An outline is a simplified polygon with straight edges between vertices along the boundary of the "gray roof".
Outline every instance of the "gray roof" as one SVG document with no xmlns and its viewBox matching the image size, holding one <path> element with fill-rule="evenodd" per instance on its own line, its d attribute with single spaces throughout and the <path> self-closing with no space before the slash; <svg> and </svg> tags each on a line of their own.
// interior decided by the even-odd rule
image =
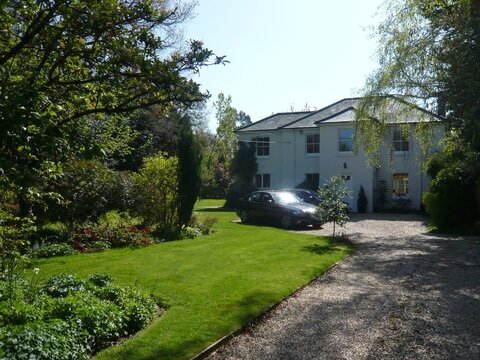
<svg viewBox="0 0 480 360">
<path fill-rule="evenodd" d="M 360 98 L 346 98 L 327 106 L 314 112 L 308 116 L 305 117 L 283 127 L 285 128 L 294 129 L 309 128 L 316 127 L 316 124 L 325 120 L 336 116 L 344 112 L 349 109 L 353 110 L 355 105 L 357 104 Z"/>
<path fill-rule="evenodd" d="M 238 132 L 248 131 L 252 131 L 275 130 L 281 128 L 286 125 L 296 121 L 301 118 L 312 113 L 310 110 L 306 112 L 294 112 L 280 113 L 274 114 L 268 117 L 246 126 L 237 129 Z"/>
<path fill-rule="evenodd" d="M 314 128 L 322 124 L 347 122 L 351 122 L 355 120 L 355 109 L 361 98 L 346 98 L 325 107 L 320 110 L 305 112 L 278 113 L 236 130 L 240 132 L 285 129 L 297 129 Z M 408 105 L 403 101 L 399 99 L 391 98 L 380 107 L 372 110 L 375 117 L 382 118 L 388 122 L 395 123 L 409 123 L 425 121 L 440 121 L 434 115 L 420 108 L 414 106 Z"/>
</svg>

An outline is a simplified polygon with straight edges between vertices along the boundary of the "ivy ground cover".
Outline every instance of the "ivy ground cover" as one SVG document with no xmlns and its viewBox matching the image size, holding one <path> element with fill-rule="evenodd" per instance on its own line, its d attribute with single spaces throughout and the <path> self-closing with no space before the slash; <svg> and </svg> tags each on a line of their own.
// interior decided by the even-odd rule
<svg viewBox="0 0 480 360">
<path fill-rule="evenodd" d="M 329 239 L 312 235 L 298 234 L 270 227 L 246 225 L 230 221 L 237 218 L 234 212 L 209 208 L 221 203 L 210 200 L 196 204 L 200 213 L 216 217 L 220 220 L 214 225 L 215 233 L 194 239 L 157 244 L 146 248 L 118 249 L 79 256 L 61 257 L 35 261 L 33 265 L 41 269 L 44 276 L 66 272 L 84 275 L 91 273 L 107 273 L 113 275 L 120 283 L 136 285 L 154 296 L 167 306 L 166 312 L 134 337 L 97 355 L 96 359 L 188 359 L 222 337 L 248 323 L 268 308 L 317 276 L 347 255 L 351 249 L 346 245 L 333 243 Z"/>
</svg>

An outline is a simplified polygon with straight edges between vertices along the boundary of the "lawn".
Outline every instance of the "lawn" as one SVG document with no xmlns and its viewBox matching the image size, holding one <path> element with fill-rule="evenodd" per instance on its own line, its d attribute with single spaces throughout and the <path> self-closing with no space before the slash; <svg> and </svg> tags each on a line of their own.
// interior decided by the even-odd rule
<svg viewBox="0 0 480 360">
<path fill-rule="evenodd" d="M 135 284 L 150 292 L 168 306 L 167 311 L 137 335 L 118 346 L 108 349 L 97 355 L 97 359 L 188 359 L 220 338 L 246 324 L 271 306 L 320 274 L 345 256 L 351 250 L 345 245 L 331 243 L 328 239 L 311 235 L 297 234 L 274 228 L 240 224 L 229 220 L 237 218 L 235 213 L 209 207 L 223 204 L 217 200 L 206 200 L 197 204 L 196 208 L 200 213 L 218 217 L 219 222 L 214 225 L 215 233 L 195 239 L 157 244 L 147 248 L 110 250 L 102 253 L 56 258 L 38 261 L 33 265 L 40 268 L 43 276 L 64 272 L 84 274 L 104 272 L 114 275 L 119 282 L 125 284 Z"/>
</svg>

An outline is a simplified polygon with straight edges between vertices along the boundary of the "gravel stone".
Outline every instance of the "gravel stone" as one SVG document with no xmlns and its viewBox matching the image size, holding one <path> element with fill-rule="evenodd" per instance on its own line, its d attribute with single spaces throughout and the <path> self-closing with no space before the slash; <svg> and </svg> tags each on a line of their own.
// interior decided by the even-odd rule
<svg viewBox="0 0 480 360">
<path fill-rule="evenodd" d="M 429 234 L 425 225 L 425 217 L 409 214 L 352 214 L 350 220 L 341 230 L 357 247 L 357 251 L 326 273 L 282 303 L 258 322 L 211 353 L 207 359 L 452 359 L 480 359 L 480 239 L 476 237 L 459 237 Z M 323 229 L 303 231 L 310 234 L 332 235 L 332 228 L 328 223 Z"/>
</svg>

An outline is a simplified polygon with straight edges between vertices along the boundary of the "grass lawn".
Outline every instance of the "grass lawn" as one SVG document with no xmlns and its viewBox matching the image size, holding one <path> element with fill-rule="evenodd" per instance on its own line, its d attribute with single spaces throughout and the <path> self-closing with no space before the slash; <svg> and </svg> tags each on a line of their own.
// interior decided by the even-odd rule
<svg viewBox="0 0 480 360">
<path fill-rule="evenodd" d="M 102 272 L 112 274 L 121 284 L 135 284 L 150 292 L 169 306 L 167 311 L 137 335 L 118 346 L 108 349 L 97 355 L 97 359 L 188 359 L 215 341 L 252 320 L 256 316 L 320 274 L 345 256 L 351 250 L 344 244 L 333 244 L 327 239 L 316 236 L 291 233 L 277 228 L 245 225 L 228 221 L 237 218 L 235 213 L 206 207 L 222 205 L 224 201 L 207 200 L 197 203 L 197 210 L 204 214 L 216 216 L 220 221 L 214 225 L 215 232 L 211 235 L 189 240 L 157 244 L 147 248 L 110 250 L 102 253 L 48 259 L 35 262 L 33 266 L 40 268 L 44 277 L 62 272 L 85 274 Z"/>
</svg>

